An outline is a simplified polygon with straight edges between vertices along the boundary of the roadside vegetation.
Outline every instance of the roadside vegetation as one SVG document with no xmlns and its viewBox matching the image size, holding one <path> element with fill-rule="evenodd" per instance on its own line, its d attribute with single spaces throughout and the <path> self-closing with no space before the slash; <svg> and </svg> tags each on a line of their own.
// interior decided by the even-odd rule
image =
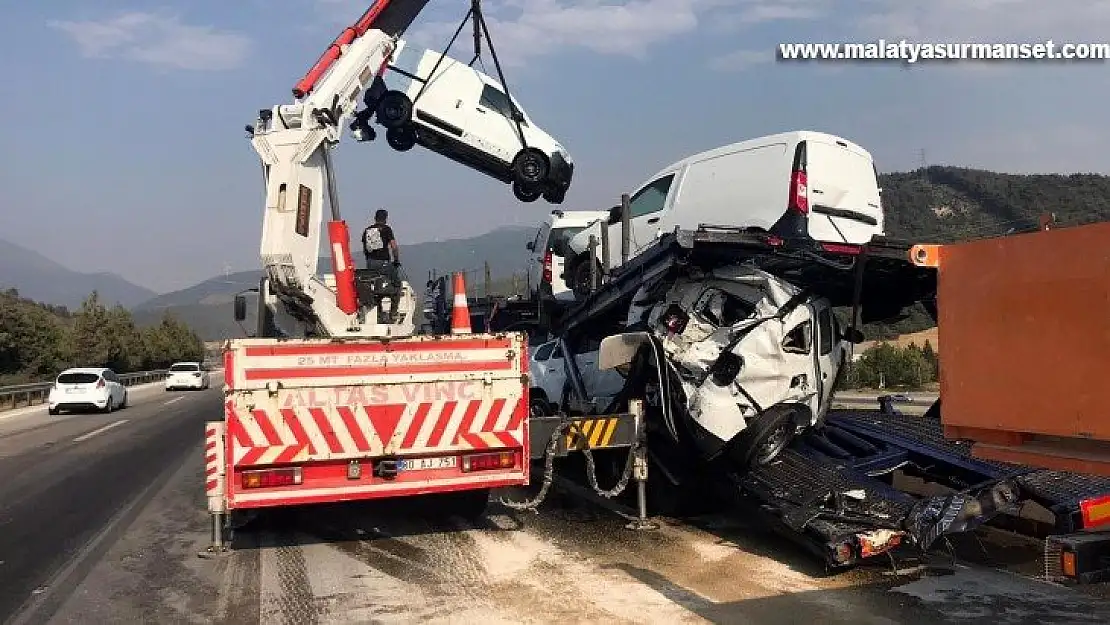
<svg viewBox="0 0 1110 625">
<path fill-rule="evenodd" d="M 179 360 L 202 360 L 205 356 L 205 344 L 190 328 L 167 313 L 159 323 L 146 327 L 137 327 L 129 310 L 119 306 L 107 307 L 94 291 L 76 311 L 39 303 L 20 297 L 17 290 L 0 291 L 0 386 L 48 380 L 68 366 L 107 366 L 119 373 L 163 368 Z"/>
<path fill-rule="evenodd" d="M 882 388 L 908 390 L 921 390 L 938 380 L 939 368 L 938 356 L 927 339 L 922 347 L 913 342 L 905 348 L 883 342 L 869 349 L 861 355 L 859 359 L 847 366 L 843 383 L 844 389 L 873 389 Z"/>
</svg>

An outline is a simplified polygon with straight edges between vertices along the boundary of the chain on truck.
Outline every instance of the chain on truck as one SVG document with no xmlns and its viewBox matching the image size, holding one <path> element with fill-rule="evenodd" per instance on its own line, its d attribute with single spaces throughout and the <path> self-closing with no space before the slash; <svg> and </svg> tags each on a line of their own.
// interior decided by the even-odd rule
<svg viewBox="0 0 1110 625">
<path fill-rule="evenodd" d="M 433 494 L 473 515 L 483 512 L 492 489 L 530 484 L 535 461 L 542 466 L 539 492 L 529 501 L 501 501 L 510 508 L 536 510 L 554 484 L 620 508 L 616 501 L 635 480 L 634 506 L 623 511 L 637 528 L 649 527 L 647 502 L 648 466 L 654 479 L 691 492 L 708 470 L 718 471 L 757 515 L 834 566 L 846 566 L 910 543 L 924 551 L 953 533 L 968 531 L 1030 499 L 1058 512 L 1054 527 L 1061 533 L 1099 525 L 1087 512 L 1110 493 L 1110 483 L 980 462 L 943 437 L 936 413 L 911 433 L 889 410 L 863 415 L 832 415 L 781 450 L 775 461 L 740 472 L 728 467 L 689 466 L 683 457 L 674 382 L 657 339 L 643 341 L 639 386 L 629 384 L 608 410 L 568 410 L 547 414 L 531 411 L 528 342 L 521 332 L 470 333 L 464 311 L 449 335 L 417 335 L 415 297 L 407 281 L 393 291 L 353 267 L 330 155 L 347 123 L 357 136 L 367 137 L 367 108 L 357 112 L 358 100 L 385 71 L 400 36 L 427 2 L 423 0 L 379 0 L 334 42 L 294 90 L 295 102 L 264 110 L 249 131 L 264 172 L 266 203 L 261 251 L 265 274 L 259 285 L 256 338 L 231 340 L 225 352 L 226 382 L 224 420 L 206 423 L 206 485 L 215 549 L 223 549 L 224 530 L 231 516 L 279 506 Z M 626 223 L 621 244 L 626 257 L 621 270 L 594 276 L 595 290 L 585 301 L 553 320 L 573 397 L 580 406 L 590 402 L 574 355 L 584 337 L 624 332 L 612 319 L 622 319 L 642 286 L 744 259 L 853 311 L 851 319 L 890 316 L 912 301 L 936 305 L 937 270 L 914 256 L 921 248 L 891 240 L 829 248 L 736 229 L 705 228 L 669 233 L 629 262 Z M 890 475 L 912 469 L 951 490 L 949 494 L 915 497 L 890 487 Z M 587 488 L 556 476 L 557 459 L 580 451 L 586 465 Z M 316 275 L 325 193 L 331 217 L 327 227 L 333 274 Z M 399 299 L 400 318 L 379 324 L 378 313 L 391 298 Z M 483 19 L 476 1 L 467 16 L 474 19 L 476 49 Z M 236 297 L 236 320 L 246 319 L 246 299 Z M 599 463 L 610 469 L 608 489 L 599 482 Z M 465 303 L 465 289 L 458 276 L 453 294 Z"/>
</svg>

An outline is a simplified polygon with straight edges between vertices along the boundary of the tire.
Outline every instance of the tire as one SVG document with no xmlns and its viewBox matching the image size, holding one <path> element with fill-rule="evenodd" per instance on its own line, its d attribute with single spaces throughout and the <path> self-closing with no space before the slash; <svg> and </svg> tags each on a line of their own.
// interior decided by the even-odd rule
<svg viewBox="0 0 1110 625">
<path fill-rule="evenodd" d="M 514 181 L 531 185 L 537 185 L 546 180 L 550 171 L 550 166 L 547 156 L 535 148 L 524 148 L 513 158 L 512 169 Z"/>
<path fill-rule="evenodd" d="M 743 469 L 752 469 L 772 463 L 791 443 L 797 430 L 796 419 L 796 408 L 789 406 L 773 406 L 754 419 L 738 437 L 730 451 L 730 457 L 736 465 Z"/>
<path fill-rule="evenodd" d="M 565 201 L 566 190 L 547 190 L 542 195 L 543 199 L 549 203 L 558 205 Z"/>
<path fill-rule="evenodd" d="M 532 397 L 529 404 L 530 416 L 550 416 L 554 412 L 545 398 L 541 397 Z"/>
<path fill-rule="evenodd" d="M 105 414 L 110 414 L 114 411 L 114 407 L 113 402 L 110 395 L 108 399 L 105 406 L 101 411 Z"/>
<path fill-rule="evenodd" d="M 128 393 L 125 391 L 121 404 L 119 407 L 121 410 L 126 408 L 128 404 Z"/>
<path fill-rule="evenodd" d="M 512 188 L 514 195 L 519 201 L 527 203 L 534 202 L 541 197 L 542 193 L 541 189 L 537 186 L 527 184 L 513 181 Z"/>
<path fill-rule="evenodd" d="M 467 520 L 473 522 L 485 517 L 489 503 L 490 493 L 490 489 L 480 489 L 478 490 L 457 492 L 447 496 L 452 497 L 452 508 L 455 513 Z"/>
<path fill-rule="evenodd" d="M 391 90 L 383 94 L 377 105 L 376 114 L 378 123 L 389 130 L 403 126 L 409 122 L 412 115 L 413 103 L 403 92 Z"/>
<path fill-rule="evenodd" d="M 54 416 L 58 415 L 60 411 L 56 408 L 48 408 L 48 414 Z"/>
<path fill-rule="evenodd" d="M 387 129 L 386 138 L 387 142 L 395 151 L 404 152 L 411 150 L 416 144 L 416 136 L 415 129 L 409 124 Z"/>
<path fill-rule="evenodd" d="M 593 286 L 590 281 L 590 260 L 587 254 L 583 254 L 571 269 L 570 274 L 569 286 L 577 300 L 584 300 L 594 291 Z M 595 258 L 593 262 L 596 267 L 599 275 L 601 270 L 601 266 Z"/>
</svg>

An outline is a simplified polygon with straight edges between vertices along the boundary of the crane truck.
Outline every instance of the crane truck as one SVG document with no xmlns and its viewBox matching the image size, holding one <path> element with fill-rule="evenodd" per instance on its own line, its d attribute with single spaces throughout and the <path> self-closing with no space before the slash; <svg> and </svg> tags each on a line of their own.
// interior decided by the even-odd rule
<svg viewBox="0 0 1110 625">
<path fill-rule="evenodd" d="M 527 342 L 522 333 L 472 334 L 467 320 L 447 335 L 415 335 L 415 293 L 406 281 L 397 286 L 353 265 L 346 222 L 342 220 L 332 154 L 347 126 L 358 140 L 370 139 L 367 122 L 375 110 L 357 108 L 375 103 L 373 84 L 382 79 L 400 36 L 427 2 L 376 0 L 354 24 L 344 30 L 293 89 L 294 102 L 260 110 L 256 123 L 246 128 L 262 165 L 266 199 L 260 252 L 264 273 L 258 289 L 258 329 L 251 338 L 230 340 L 225 349 L 224 419 L 206 423 L 206 492 L 213 523 L 214 546 L 220 548 L 233 514 L 280 506 L 431 494 L 451 501 L 467 514 L 481 514 L 493 488 L 526 484 L 529 477 Z M 317 275 L 321 237 L 325 228 L 332 261 L 332 275 Z M 383 320 L 378 314 L 387 300 L 397 300 L 397 316 Z M 237 321 L 246 318 L 246 300 L 242 293 L 234 301 Z"/>
</svg>

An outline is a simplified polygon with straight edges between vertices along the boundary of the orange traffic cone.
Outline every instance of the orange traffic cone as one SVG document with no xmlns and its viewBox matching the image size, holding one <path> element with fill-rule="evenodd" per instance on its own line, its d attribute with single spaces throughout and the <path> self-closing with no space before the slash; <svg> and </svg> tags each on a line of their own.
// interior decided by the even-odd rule
<svg viewBox="0 0 1110 625">
<path fill-rule="evenodd" d="M 451 324 L 451 334 L 468 334 L 472 332 L 464 279 L 463 272 L 456 272 L 454 275 L 453 288 L 453 304 Z"/>
</svg>

